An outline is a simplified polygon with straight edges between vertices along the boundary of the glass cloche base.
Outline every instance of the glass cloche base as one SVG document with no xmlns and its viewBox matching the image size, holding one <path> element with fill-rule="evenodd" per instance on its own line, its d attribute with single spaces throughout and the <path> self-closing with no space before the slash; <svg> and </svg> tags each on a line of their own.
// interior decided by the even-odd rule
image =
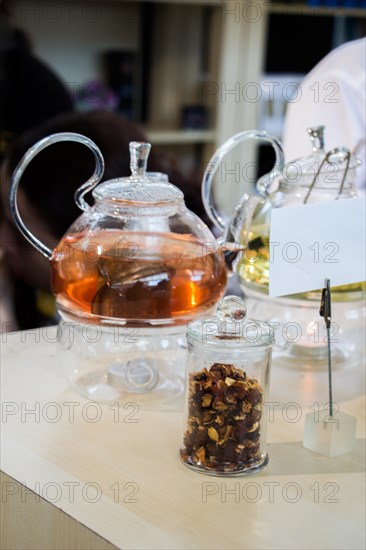
<svg viewBox="0 0 366 550">
<path fill-rule="evenodd" d="M 58 349 L 57 353 L 62 371 L 73 388 L 86 399 L 103 403 L 132 403 L 148 410 L 182 410 L 183 404 L 186 352 L 185 326 L 143 329 L 129 328 L 121 326 L 104 326 L 61 321 L 58 328 Z"/>
</svg>

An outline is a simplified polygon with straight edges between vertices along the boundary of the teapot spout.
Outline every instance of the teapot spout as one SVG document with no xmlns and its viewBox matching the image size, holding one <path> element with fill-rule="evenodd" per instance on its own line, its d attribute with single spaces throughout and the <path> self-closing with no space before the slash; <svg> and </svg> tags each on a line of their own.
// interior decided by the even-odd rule
<svg viewBox="0 0 366 550">
<path fill-rule="evenodd" d="M 234 273 L 237 265 L 240 261 L 244 252 L 247 247 L 249 239 L 249 232 L 254 214 L 258 206 L 263 203 L 263 199 L 257 196 L 244 194 L 238 204 L 234 209 L 230 220 L 227 224 L 223 236 L 220 240 L 220 245 L 223 252 L 226 267 L 230 275 Z"/>
<path fill-rule="evenodd" d="M 226 241 L 220 241 L 219 244 L 220 248 L 222 251 L 227 272 L 230 277 L 235 271 L 236 267 L 240 260 L 245 249 L 245 247 L 239 243 L 234 242 L 230 242 Z"/>
</svg>

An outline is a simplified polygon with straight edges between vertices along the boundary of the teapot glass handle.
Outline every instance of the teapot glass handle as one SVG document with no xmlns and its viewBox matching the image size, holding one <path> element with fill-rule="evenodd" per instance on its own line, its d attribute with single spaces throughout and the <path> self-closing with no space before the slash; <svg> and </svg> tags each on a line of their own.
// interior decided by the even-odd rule
<svg viewBox="0 0 366 550">
<path fill-rule="evenodd" d="M 205 209 L 212 222 L 221 230 L 225 229 L 225 222 L 215 207 L 213 199 L 212 188 L 213 178 L 217 170 L 218 166 L 226 155 L 230 151 L 238 144 L 249 139 L 261 140 L 269 142 L 274 148 L 276 156 L 275 169 L 282 172 L 284 165 L 284 154 L 281 144 L 278 139 L 268 134 L 264 131 L 249 130 L 238 133 L 231 137 L 214 153 L 209 162 L 204 174 L 202 184 L 202 198 Z"/>
<path fill-rule="evenodd" d="M 90 207 L 84 199 L 84 195 L 95 187 L 100 181 L 104 172 L 104 160 L 101 152 L 95 143 L 88 138 L 80 134 L 68 132 L 53 134 L 39 141 L 27 151 L 17 166 L 12 177 L 9 195 L 9 203 L 12 216 L 19 230 L 28 241 L 48 259 L 52 258 L 53 252 L 44 244 L 31 233 L 24 223 L 20 215 L 17 202 L 17 193 L 19 184 L 22 176 L 26 168 L 34 157 L 41 151 L 47 147 L 57 142 L 70 141 L 81 143 L 91 150 L 95 158 L 95 169 L 93 174 L 84 184 L 79 187 L 75 193 L 75 201 L 79 208 L 85 211 Z"/>
</svg>

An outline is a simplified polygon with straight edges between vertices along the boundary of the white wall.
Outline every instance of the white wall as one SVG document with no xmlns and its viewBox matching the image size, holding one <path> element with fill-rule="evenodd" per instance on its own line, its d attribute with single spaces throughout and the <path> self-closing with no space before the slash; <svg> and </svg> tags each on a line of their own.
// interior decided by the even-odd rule
<svg viewBox="0 0 366 550">
<path fill-rule="evenodd" d="M 32 40 L 35 54 L 52 67 L 65 83 L 82 83 L 100 76 L 99 63 L 100 52 L 114 48 L 130 50 L 137 50 L 139 42 L 139 5 L 127 3 L 102 1 L 97 2 L 81 0 L 10 0 L 9 5 L 12 24 L 26 31 Z"/>
</svg>

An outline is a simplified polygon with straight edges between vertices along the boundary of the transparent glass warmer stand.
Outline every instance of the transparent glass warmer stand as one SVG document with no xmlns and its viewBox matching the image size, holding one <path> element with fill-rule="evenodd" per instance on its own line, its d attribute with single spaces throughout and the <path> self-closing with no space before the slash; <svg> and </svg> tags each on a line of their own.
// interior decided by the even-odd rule
<svg viewBox="0 0 366 550">
<path fill-rule="evenodd" d="M 179 410 L 183 408 L 184 377 L 186 353 L 185 327 L 167 327 L 166 329 L 126 328 L 122 326 L 105 326 L 75 323 L 62 320 L 58 327 L 58 344 L 57 356 L 64 375 L 77 392 L 87 399 L 103 403 L 125 403 L 132 402 L 146 409 Z"/>
<path fill-rule="evenodd" d="M 245 287 L 244 295 L 249 310 L 254 317 L 261 318 L 273 327 L 276 343 L 273 349 L 273 357 L 279 367 L 295 367 L 301 370 L 326 370 L 328 365 L 327 350 L 327 333 L 324 320 L 319 316 L 320 298 L 312 300 L 286 297 L 268 299 L 268 296 Z M 344 367 L 353 367 L 364 364 L 365 360 L 366 308 L 366 301 L 361 297 L 357 300 L 353 300 L 341 302 L 332 301 L 332 324 L 331 331 L 332 361 L 333 369 Z"/>
</svg>

